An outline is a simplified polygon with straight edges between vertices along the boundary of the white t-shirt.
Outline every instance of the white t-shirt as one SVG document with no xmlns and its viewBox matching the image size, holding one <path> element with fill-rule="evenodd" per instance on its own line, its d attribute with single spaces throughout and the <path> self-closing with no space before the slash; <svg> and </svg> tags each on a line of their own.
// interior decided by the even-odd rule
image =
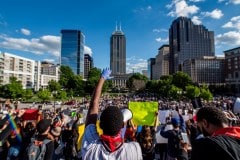
<svg viewBox="0 0 240 160">
<path fill-rule="evenodd" d="M 142 154 L 141 150 L 140 145 L 136 142 L 123 143 L 121 147 L 115 151 L 114 152 L 110 152 L 106 150 L 101 141 L 96 129 L 96 126 L 93 124 L 89 124 L 85 129 L 84 135 L 83 135 L 81 152 L 82 154 L 82 160 L 142 160 Z"/>
</svg>

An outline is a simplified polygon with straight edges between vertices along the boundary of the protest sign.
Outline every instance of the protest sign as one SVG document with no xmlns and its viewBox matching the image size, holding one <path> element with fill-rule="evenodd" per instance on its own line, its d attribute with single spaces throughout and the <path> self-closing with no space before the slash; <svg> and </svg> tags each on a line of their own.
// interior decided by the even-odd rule
<svg viewBox="0 0 240 160">
<path fill-rule="evenodd" d="M 133 113 L 133 121 L 135 125 L 148 125 L 153 126 L 154 124 L 155 115 L 158 110 L 158 102 L 129 102 L 129 108 Z"/>
<path fill-rule="evenodd" d="M 37 120 L 38 116 L 38 109 L 29 109 L 25 110 L 25 111 L 22 117 L 23 120 Z"/>
<path fill-rule="evenodd" d="M 162 123 L 160 124 L 166 124 L 166 118 L 169 117 L 170 113 L 170 110 L 159 110 L 159 114 L 158 114 L 160 122 Z"/>
</svg>

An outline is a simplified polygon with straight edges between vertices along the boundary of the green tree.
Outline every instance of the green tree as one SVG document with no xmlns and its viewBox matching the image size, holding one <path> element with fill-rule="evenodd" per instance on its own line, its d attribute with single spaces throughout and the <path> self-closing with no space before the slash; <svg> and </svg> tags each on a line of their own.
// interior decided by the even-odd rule
<svg viewBox="0 0 240 160">
<path fill-rule="evenodd" d="M 71 88 L 74 92 L 74 95 L 79 96 L 84 94 L 84 90 L 85 82 L 81 76 L 77 75 L 76 75 L 71 79 L 69 81 L 69 86 L 71 86 Z"/>
<path fill-rule="evenodd" d="M 209 89 L 203 88 L 201 88 L 200 91 L 201 92 L 200 95 L 201 98 L 208 101 L 213 99 L 213 96 Z"/>
<path fill-rule="evenodd" d="M 70 67 L 68 66 L 61 66 L 60 69 L 60 78 L 59 82 L 61 86 L 62 85 L 63 88 L 68 89 L 69 89 L 68 83 L 69 79 L 72 79 L 74 75 L 74 74 Z"/>
<path fill-rule="evenodd" d="M 59 100 L 63 100 L 67 99 L 67 92 L 65 91 L 59 90 L 54 96 L 54 98 Z"/>
<path fill-rule="evenodd" d="M 160 77 L 160 80 L 158 82 L 158 92 L 159 96 L 166 97 L 170 97 L 170 92 L 169 92 L 172 87 L 172 81 L 173 77 L 170 75 L 168 76 L 164 76 Z"/>
<path fill-rule="evenodd" d="M 181 71 L 178 72 L 173 75 L 172 84 L 173 84 L 177 87 L 183 89 L 181 90 L 185 90 L 185 87 L 191 84 L 192 84 L 192 82 L 191 77 L 187 74 L 183 72 L 179 72 Z"/>
<path fill-rule="evenodd" d="M 158 85 L 159 81 L 157 80 L 150 80 L 152 81 L 148 81 L 146 84 L 146 89 L 150 92 L 154 93 L 158 93 L 159 87 L 158 89 Z"/>
<path fill-rule="evenodd" d="M 126 84 L 129 89 L 133 91 L 140 89 L 142 89 L 146 87 L 146 85 L 148 78 L 145 76 L 139 73 L 135 73 L 127 80 Z"/>
<path fill-rule="evenodd" d="M 174 99 L 179 99 L 180 98 L 182 93 L 182 89 L 177 87 L 173 85 L 171 85 L 169 92 L 169 96 Z"/>
<path fill-rule="evenodd" d="M 25 100 L 31 99 L 34 95 L 32 89 L 25 89 L 23 92 L 23 96 Z"/>
<path fill-rule="evenodd" d="M 88 94 L 92 94 L 94 89 L 95 89 L 95 87 L 98 81 L 101 74 L 101 70 L 95 67 L 90 69 L 88 79 L 85 86 L 85 92 Z"/>
<path fill-rule="evenodd" d="M 23 94 L 23 89 L 21 81 L 18 81 L 16 77 L 10 77 L 10 83 L 3 86 L 3 88 L 2 88 L 4 93 L 3 97 L 12 99 L 21 98 L 22 98 Z"/>
<path fill-rule="evenodd" d="M 54 80 L 50 80 L 48 83 L 48 87 L 47 87 L 50 92 L 59 91 L 61 89 L 61 85 L 57 82 Z"/>
<path fill-rule="evenodd" d="M 191 85 L 187 85 L 189 86 L 186 86 L 186 95 L 189 99 L 193 99 L 197 97 L 199 97 L 200 93 L 200 91 L 199 87 Z"/>
<path fill-rule="evenodd" d="M 51 99 L 51 93 L 48 89 L 42 90 L 44 89 L 40 89 L 37 94 L 38 98 L 42 100 L 44 102 L 45 102 Z"/>
</svg>

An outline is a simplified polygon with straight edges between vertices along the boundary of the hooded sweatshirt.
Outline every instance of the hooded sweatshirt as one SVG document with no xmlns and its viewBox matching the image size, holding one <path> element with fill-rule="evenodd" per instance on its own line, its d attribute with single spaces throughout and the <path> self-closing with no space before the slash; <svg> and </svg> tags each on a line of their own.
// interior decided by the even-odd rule
<svg viewBox="0 0 240 160">
<path fill-rule="evenodd" d="M 202 138 L 197 140 L 193 143 L 192 148 L 192 154 L 191 159 L 194 160 L 214 160 L 212 159 L 221 160 L 240 160 L 240 127 L 229 127 L 225 128 L 222 128 L 213 133 L 212 137 Z"/>
</svg>

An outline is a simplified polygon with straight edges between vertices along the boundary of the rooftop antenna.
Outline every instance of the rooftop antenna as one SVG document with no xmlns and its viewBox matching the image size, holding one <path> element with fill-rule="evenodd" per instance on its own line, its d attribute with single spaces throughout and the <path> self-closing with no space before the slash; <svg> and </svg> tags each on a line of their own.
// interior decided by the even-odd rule
<svg viewBox="0 0 240 160">
<path fill-rule="evenodd" d="M 121 32 L 121 21 L 120 24 L 120 29 L 119 29 Z"/>
</svg>

